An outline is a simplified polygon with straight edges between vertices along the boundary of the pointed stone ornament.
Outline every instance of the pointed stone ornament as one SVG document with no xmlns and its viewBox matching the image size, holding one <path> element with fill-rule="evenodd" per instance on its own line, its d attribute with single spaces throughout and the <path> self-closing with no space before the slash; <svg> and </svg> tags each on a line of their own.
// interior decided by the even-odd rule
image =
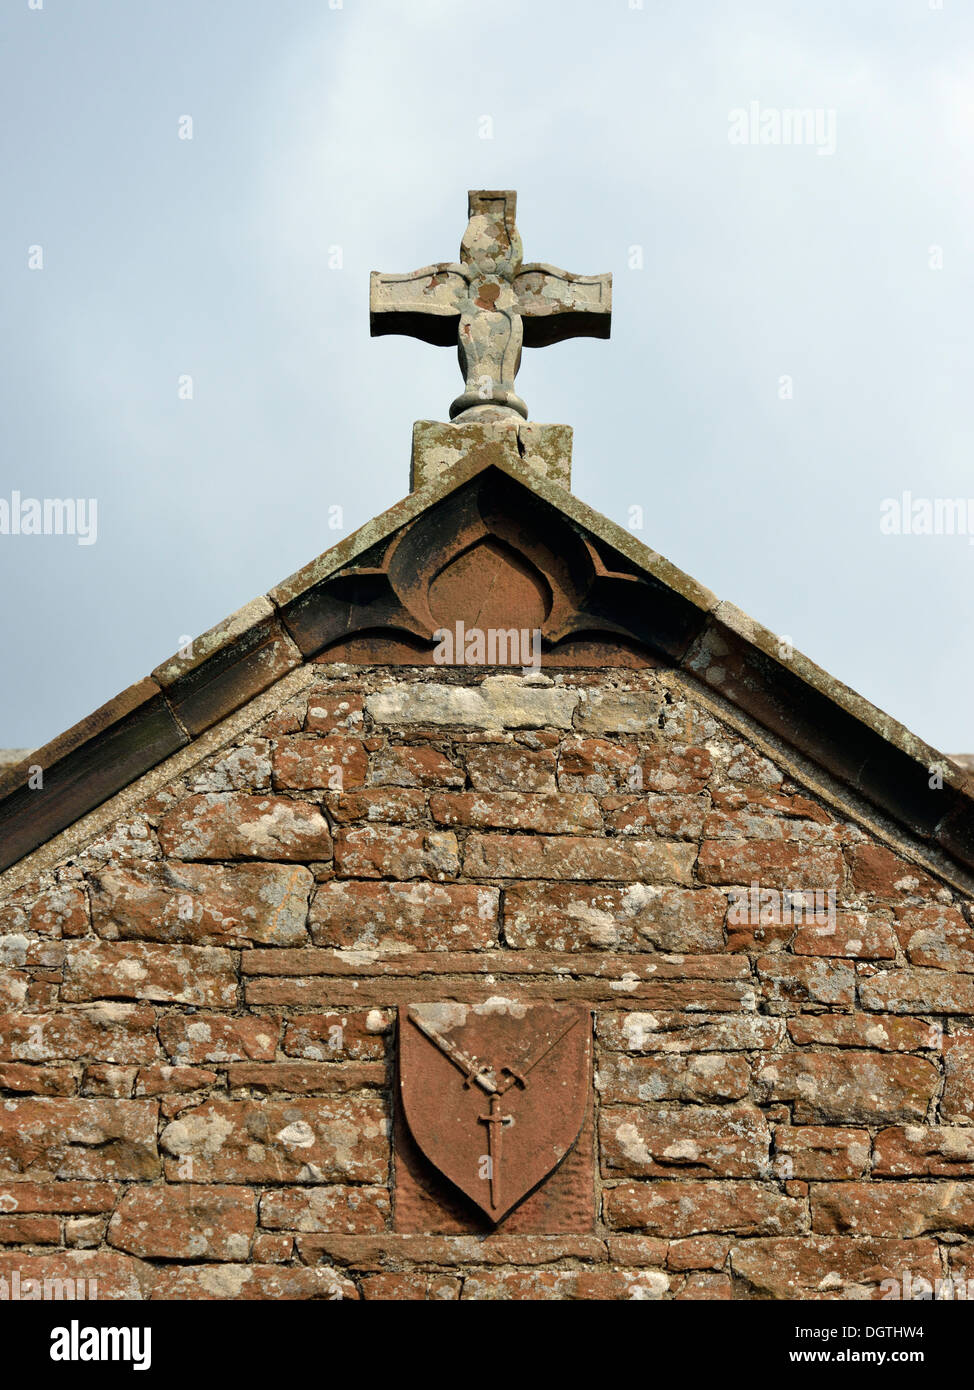
<svg viewBox="0 0 974 1390">
<path fill-rule="evenodd" d="M 523 264 L 521 239 L 516 228 L 516 192 L 479 190 L 468 192 L 468 224 L 461 243 L 461 262 L 434 264 L 405 275 L 372 272 L 370 287 L 371 335 L 404 334 L 442 347 L 457 344 L 465 390 L 450 404 L 450 419 L 457 422 L 528 417 L 527 407 L 514 388 L 523 346 L 538 347 L 575 337 L 609 338 L 611 319 L 611 275 L 580 276 L 544 263 Z"/>
</svg>

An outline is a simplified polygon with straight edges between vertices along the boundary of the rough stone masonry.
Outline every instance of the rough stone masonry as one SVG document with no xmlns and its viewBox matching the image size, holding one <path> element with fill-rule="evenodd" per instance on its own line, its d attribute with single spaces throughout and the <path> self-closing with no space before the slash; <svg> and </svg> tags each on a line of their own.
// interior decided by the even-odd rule
<svg viewBox="0 0 974 1390">
<path fill-rule="evenodd" d="M 373 281 L 373 328 L 459 346 L 465 383 L 450 425 L 420 421 L 413 434 L 412 494 L 47 746 L 0 770 L 0 1298 L 36 1297 L 53 1288 L 99 1299 L 825 1299 L 974 1295 L 974 778 L 569 493 L 571 430 L 527 423 L 513 383 L 522 346 L 608 332 L 610 281 L 522 263 L 511 192 L 476 192 L 459 261 Z M 538 670 L 439 663 L 441 632 L 530 634 Z M 438 1123 L 485 1128 L 484 1200 L 468 1168 L 424 1169 L 406 1091 L 436 1147 Z M 507 1050 L 489 1071 L 468 1049 L 493 1028 Z M 396 1029 L 416 1021 L 412 1075 Z M 436 1024 L 459 1017 L 468 1029 L 461 1048 Z M 421 1072 L 430 1038 L 444 1091 Z M 525 1130 L 541 1147 L 516 1168 Z M 560 1148 L 545 1130 L 546 1110 L 564 1130 Z"/>
<path fill-rule="evenodd" d="M 670 671 L 515 676 L 434 670 L 366 671 L 324 663 L 300 668 L 289 699 L 260 698 L 236 716 L 239 733 L 209 756 L 193 758 L 75 853 L 18 887 L 0 906 L 4 970 L 0 1046 L 0 1272 L 97 1280 L 99 1298 L 804 1298 L 877 1296 L 885 1279 L 974 1278 L 974 1029 L 974 944 L 970 900 L 814 779 Z M 587 1230 L 566 1234 L 397 1234 L 392 1223 L 392 1027 L 396 1006 L 413 998 L 478 1000 L 509 995 L 590 1004 L 595 1016 L 597 1161 Z M 837 888 L 835 923 L 727 922 L 735 891 L 753 884 Z"/>
</svg>

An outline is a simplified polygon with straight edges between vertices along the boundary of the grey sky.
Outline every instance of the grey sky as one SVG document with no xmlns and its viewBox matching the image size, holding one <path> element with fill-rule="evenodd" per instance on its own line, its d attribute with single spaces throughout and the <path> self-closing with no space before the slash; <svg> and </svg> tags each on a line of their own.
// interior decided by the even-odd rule
<svg viewBox="0 0 974 1390">
<path fill-rule="evenodd" d="M 974 345 L 974 14 L 968 0 L 729 0 L 725 1 L 527 0 L 507 8 L 437 0 L 205 0 L 4 0 L 0 14 L 0 111 L 4 204 L 0 227 L 0 496 L 97 498 L 98 542 L 80 546 L 72 536 L 0 536 L 3 605 L 0 746 L 38 746 L 149 671 L 179 645 L 279 581 L 407 492 L 411 421 L 444 417 L 461 384 L 454 354 L 403 338 L 368 338 L 368 271 L 404 271 L 457 256 L 469 187 L 516 187 L 525 256 L 583 273 L 614 272 L 613 337 L 528 352 L 517 383 L 535 419 L 575 426 L 574 492 L 624 526 L 643 507 L 641 539 L 945 751 L 974 751 L 971 536 L 881 534 L 884 498 L 974 498 Z M 835 113 L 835 146 L 731 143 L 729 113 L 757 101 L 760 111 L 806 108 Z M 28 269 L 29 247 L 43 247 L 43 269 Z M 195 397 L 179 399 L 179 377 L 189 374 Z M 328 529 L 332 506 L 343 508 L 343 530 Z M 178 138 L 184 115 L 192 116 L 193 140 Z"/>
</svg>

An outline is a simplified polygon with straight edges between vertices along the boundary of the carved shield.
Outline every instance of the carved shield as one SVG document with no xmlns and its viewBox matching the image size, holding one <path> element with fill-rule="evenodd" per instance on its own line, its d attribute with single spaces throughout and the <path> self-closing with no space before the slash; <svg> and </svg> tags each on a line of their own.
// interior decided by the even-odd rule
<svg viewBox="0 0 974 1390">
<path fill-rule="evenodd" d="M 495 997 L 475 1006 L 451 1002 L 411 1005 L 399 1009 L 399 1083 L 404 1115 L 413 1139 L 426 1158 L 493 1221 L 498 1222 L 560 1164 L 579 1136 L 589 1099 L 592 1049 L 590 1011 L 580 1006 L 531 1004 Z"/>
</svg>

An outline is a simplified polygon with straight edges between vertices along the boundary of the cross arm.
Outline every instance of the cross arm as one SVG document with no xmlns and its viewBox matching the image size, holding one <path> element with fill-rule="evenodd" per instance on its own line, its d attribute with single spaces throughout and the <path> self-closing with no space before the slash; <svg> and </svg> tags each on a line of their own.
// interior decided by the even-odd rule
<svg viewBox="0 0 974 1390">
<path fill-rule="evenodd" d="M 460 310 L 458 301 L 468 288 L 468 274 L 462 265 L 442 263 L 428 266 L 407 274 L 400 275 L 372 272 L 370 279 L 370 330 L 372 336 L 395 334 L 407 335 L 437 346 L 456 346 Z"/>
<path fill-rule="evenodd" d="M 513 282 L 523 320 L 525 347 L 541 347 L 573 337 L 586 336 L 609 339 L 611 324 L 611 274 L 581 276 L 544 263 L 532 263 L 521 267 Z"/>
</svg>

